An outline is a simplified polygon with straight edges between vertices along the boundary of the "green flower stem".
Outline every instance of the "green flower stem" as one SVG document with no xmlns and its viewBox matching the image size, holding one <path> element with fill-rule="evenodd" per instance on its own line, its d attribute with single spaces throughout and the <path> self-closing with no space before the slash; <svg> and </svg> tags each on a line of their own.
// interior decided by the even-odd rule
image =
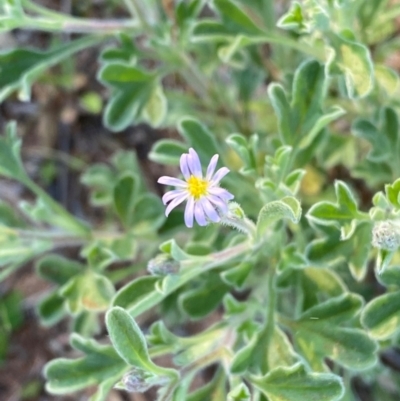
<svg viewBox="0 0 400 401">
<path fill-rule="evenodd" d="M 211 254 L 210 256 L 214 261 L 206 264 L 201 272 L 207 271 L 219 266 L 224 263 L 241 255 L 250 249 L 250 243 L 246 241 L 235 246 L 222 251 Z"/>
<path fill-rule="evenodd" d="M 152 27 L 149 24 L 141 7 L 137 0 L 124 0 L 126 6 L 133 17 L 136 17 L 144 29 L 145 31 L 150 32 L 152 31 Z"/>
<path fill-rule="evenodd" d="M 185 261 L 181 261 L 181 270 L 178 276 L 167 276 L 163 279 L 166 280 L 167 290 L 164 292 L 155 292 L 153 296 L 138 308 L 130 312 L 133 317 L 138 316 L 144 312 L 157 305 L 166 297 L 174 292 L 184 285 L 200 275 L 215 268 L 219 267 L 224 264 L 235 259 L 252 250 L 252 244 L 250 241 L 246 241 L 235 246 L 219 252 L 213 253 L 204 257 L 198 257 Z"/>
<path fill-rule="evenodd" d="M 55 32 L 86 33 L 98 34 L 102 36 L 129 30 L 137 30 L 140 26 L 135 21 L 129 20 L 113 20 L 77 19 L 63 19 L 65 20 L 58 19 L 52 20 L 44 18 L 25 17 L 20 27 L 21 29 L 36 30 Z"/>
</svg>

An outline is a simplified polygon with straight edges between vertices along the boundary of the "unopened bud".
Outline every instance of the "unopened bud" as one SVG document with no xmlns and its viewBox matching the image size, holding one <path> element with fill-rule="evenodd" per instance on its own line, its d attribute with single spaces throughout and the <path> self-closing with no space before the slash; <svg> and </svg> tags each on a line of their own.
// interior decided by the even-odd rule
<svg viewBox="0 0 400 401">
<path fill-rule="evenodd" d="M 170 257 L 170 255 L 162 253 L 158 255 L 154 258 L 149 261 L 147 267 L 148 272 L 152 275 L 159 276 L 164 276 L 178 273 L 180 268 L 179 262 L 176 261 Z"/>
<path fill-rule="evenodd" d="M 387 250 L 392 251 L 396 250 L 400 245 L 400 227 L 397 223 L 390 221 L 380 221 L 375 223 L 372 232 L 372 245 L 378 248 Z"/>
<path fill-rule="evenodd" d="M 135 368 L 130 371 L 124 375 L 120 383 L 117 387 L 125 390 L 129 392 L 137 392 L 142 393 L 146 391 L 153 386 L 153 384 L 150 379 L 154 376 L 141 369 Z"/>
</svg>

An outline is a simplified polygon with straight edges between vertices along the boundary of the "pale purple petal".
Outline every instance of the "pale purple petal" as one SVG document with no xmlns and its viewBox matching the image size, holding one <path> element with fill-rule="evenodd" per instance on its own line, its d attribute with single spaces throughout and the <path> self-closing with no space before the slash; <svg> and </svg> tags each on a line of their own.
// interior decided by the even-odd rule
<svg viewBox="0 0 400 401">
<path fill-rule="evenodd" d="M 211 203 L 207 198 L 204 197 L 199 200 L 199 201 L 203 209 L 209 220 L 210 220 L 215 223 L 219 222 L 220 220 L 220 218 L 217 212 Z"/>
<path fill-rule="evenodd" d="M 175 190 L 169 191 L 164 194 L 162 198 L 163 204 L 165 205 L 176 197 L 183 193 L 186 193 L 186 191 L 179 189 L 180 190 Z"/>
<path fill-rule="evenodd" d="M 195 218 L 197 222 L 200 226 L 206 226 L 207 224 L 207 222 L 203 208 L 199 202 L 196 202 L 194 206 L 194 212 Z"/>
<path fill-rule="evenodd" d="M 214 155 L 210 161 L 209 165 L 208 166 L 206 174 L 206 178 L 208 181 L 212 179 L 211 178 L 214 172 L 218 161 L 219 155 L 217 154 L 215 155 Z"/>
<path fill-rule="evenodd" d="M 180 168 L 183 175 L 186 180 L 188 180 L 190 177 L 190 172 L 188 164 L 188 154 L 182 154 L 180 160 Z"/>
<path fill-rule="evenodd" d="M 226 167 L 223 167 L 218 170 L 217 171 L 213 177 L 211 181 L 211 185 L 217 185 L 222 178 L 227 174 L 228 174 L 230 170 Z"/>
<path fill-rule="evenodd" d="M 184 214 L 184 217 L 185 225 L 190 228 L 193 227 L 194 211 L 194 203 L 195 205 L 194 198 L 191 196 L 190 196 L 187 202 Z"/>
<path fill-rule="evenodd" d="M 196 177 L 202 178 L 202 172 L 200 160 L 197 153 L 196 152 L 193 148 L 190 148 L 187 160 L 189 168 L 192 174 Z"/>
<path fill-rule="evenodd" d="M 234 197 L 233 195 L 226 190 L 222 188 L 218 187 L 210 187 L 208 190 L 209 194 L 217 196 L 223 200 L 226 201 L 232 200 Z"/>
<path fill-rule="evenodd" d="M 172 177 L 167 176 L 163 176 L 159 178 L 157 182 L 161 184 L 179 187 L 183 188 L 187 187 L 187 183 L 185 181 Z"/>
<path fill-rule="evenodd" d="M 222 214 L 226 214 L 228 212 L 228 208 L 227 201 L 225 201 L 217 196 L 209 194 L 208 193 L 207 198 L 215 207 L 216 207 L 220 210 Z"/>
<path fill-rule="evenodd" d="M 175 197 L 172 201 L 167 207 L 165 213 L 167 217 L 172 210 L 173 209 L 185 200 L 188 196 L 189 195 L 185 192 L 182 193 L 182 194 Z"/>
</svg>

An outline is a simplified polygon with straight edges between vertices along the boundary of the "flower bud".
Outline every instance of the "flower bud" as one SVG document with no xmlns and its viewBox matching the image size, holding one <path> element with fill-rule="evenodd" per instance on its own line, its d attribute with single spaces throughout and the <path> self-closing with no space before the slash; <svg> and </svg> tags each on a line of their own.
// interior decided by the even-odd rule
<svg viewBox="0 0 400 401">
<path fill-rule="evenodd" d="M 148 272 L 152 275 L 157 276 L 164 276 L 178 273 L 180 268 L 179 262 L 172 259 L 168 254 L 163 253 L 158 255 L 154 258 L 149 261 L 147 267 Z"/>
<path fill-rule="evenodd" d="M 400 245 L 400 227 L 397 223 L 390 221 L 380 221 L 375 223 L 372 232 L 372 245 L 378 248 L 383 249 L 390 251 L 395 251 Z"/>
<path fill-rule="evenodd" d="M 137 392 L 142 393 L 146 391 L 154 385 L 151 380 L 154 376 L 143 370 L 138 368 L 134 368 L 124 375 L 120 383 L 115 387 L 120 388 L 132 393 Z"/>
</svg>

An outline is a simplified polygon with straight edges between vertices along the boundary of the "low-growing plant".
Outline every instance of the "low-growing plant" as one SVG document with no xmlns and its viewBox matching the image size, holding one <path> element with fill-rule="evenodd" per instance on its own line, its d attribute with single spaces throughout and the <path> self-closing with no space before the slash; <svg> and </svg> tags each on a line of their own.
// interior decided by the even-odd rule
<svg viewBox="0 0 400 401">
<path fill-rule="evenodd" d="M 94 387 L 90 401 L 106 400 L 113 387 L 132 394 L 155 388 L 157 401 L 350 401 L 363 400 L 359 387 L 367 387 L 371 400 L 399 400 L 400 266 L 400 158 L 398 74 L 389 57 L 398 50 L 399 2 L 387 0 L 307 0 L 301 1 L 244 0 L 110 1 L 108 14 L 123 6 L 133 15 L 124 19 L 93 19 L 63 14 L 28 0 L 4 0 L 0 6 L 0 31 L 23 29 L 52 32 L 55 41 L 47 50 L 16 47 L 0 53 L 0 101 L 15 95 L 22 101 L 31 100 L 31 88 L 53 66 L 92 46 L 99 51 L 98 81 L 107 89 L 102 123 L 114 133 L 140 123 L 177 132 L 173 140 L 165 135 L 154 144 L 147 158 L 170 169 L 158 179 L 160 192 L 155 194 L 134 151 L 118 150 L 109 162 L 90 165 L 81 176 L 81 184 L 88 189 L 91 207 L 104 210 L 102 223 L 87 221 L 71 214 L 30 177 L 21 158 L 18 122 L 8 122 L 0 139 L 0 175 L 23 185 L 33 196 L 17 205 L 0 202 L 0 280 L 17 274 L 28 261 L 35 260 L 37 274 L 53 286 L 37 305 L 37 315 L 43 326 L 52 326 L 65 319 L 71 322 L 70 344 L 80 355 L 77 359 L 56 358 L 43 367 L 47 391 L 58 396 Z M 79 260 L 65 257 L 56 250 L 69 244 L 80 247 Z M 10 295 L 0 302 L 0 322 L 13 312 Z M 101 98 L 92 93 L 82 100 L 93 111 L 101 109 Z M 12 341 L 13 319 L 8 330 L 0 333 L 0 341 Z M 201 321 L 200 329 L 187 329 L 190 321 Z M 56 40 L 60 33 L 72 35 L 68 41 Z"/>
</svg>

